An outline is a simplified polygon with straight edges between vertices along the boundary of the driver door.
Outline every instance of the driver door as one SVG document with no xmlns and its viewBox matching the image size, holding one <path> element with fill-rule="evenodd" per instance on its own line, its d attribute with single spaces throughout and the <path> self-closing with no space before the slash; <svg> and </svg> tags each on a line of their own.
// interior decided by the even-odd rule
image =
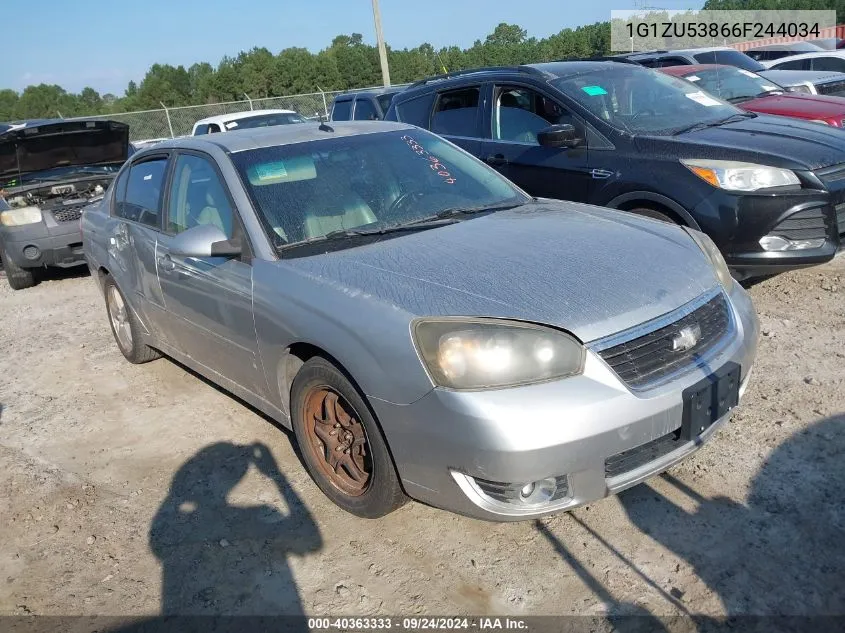
<svg viewBox="0 0 845 633">
<path fill-rule="evenodd" d="M 226 186 L 212 158 L 203 154 L 179 152 L 175 158 L 166 205 L 165 230 L 158 241 L 156 253 L 158 274 L 172 337 L 178 350 L 195 361 L 259 396 L 266 397 L 267 385 L 258 362 L 256 337 L 252 307 L 252 269 L 246 237 Z M 170 253 L 170 243 L 175 236 L 188 229 L 202 224 L 212 224 L 221 229 L 229 239 L 239 238 L 244 245 L 244 255 L 235 258 L 219 257 L 182 257 Z"/>
<path fill-rule="evenodd" d="M 585 202 L 590 200 L 596 176 L 590 171 L 586 129 L 584 124 L 559 103 L 529 87 L 517 85 L 495 85 L 493 92 L 489 139 L 482 140 L 481 158 L 530 194 L 535 196 Z M 578 134 L 584 141 L 582 146 L 575 148 L 554 148 L 541 146 L 537 139 L 538 132 L 554 124 L 567 123 L 574 125 Z"/>
</svg>

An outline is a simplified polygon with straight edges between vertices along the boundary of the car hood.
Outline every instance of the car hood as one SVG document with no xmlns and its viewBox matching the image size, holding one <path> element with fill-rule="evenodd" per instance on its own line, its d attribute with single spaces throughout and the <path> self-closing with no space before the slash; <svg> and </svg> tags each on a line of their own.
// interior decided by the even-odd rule
<svg viewBox="0 0 845 633">
<path fill-rule="evenodd" d="M 787 168 L 813 170 L 845 162 L 845 131 L 799 119 L 765 115 L 759 115 L 736 122 L 686 133 L 674 137 L 664 138 L 666 142 L 677 141 L 683 150 L 689 157 L 709 157 L 719 159 L 746 160 L 749 155 L 768 164 Z M 780 159 L 780 164 L 772 163 L 774 157 Z M 698 147 L 698 153 L 694 156 L 690 152 Z"/>
<path fill-rule="evenodd" d="M 49 123 L 14 126 L 0 133 L 0 178 L 41 171 L 57 167 L 89 165 L 124 162 L 128 156 L 129 144 L 129 127 L 125 124 L 112 121 L 61 121 Z"/>
<path fill-rule="evenodd" d="M 314 256 L 281 260 L 279 266 L 291 266 L 300 273 L 349 295 L 365 295 L 416 316 L 482 316 L 514 319 L 547 324 L 567 330 L 585 342 L 610 335 L 665 314 L 698 297 L 718 283 L 713 268 L 690 237 L 678 227 L 616 211 L 572 203 L 542 200 L 513 210 L 499 212 L 362 246 Z"/>
<path fill-rule="evenodd" d="M 809 119 L 845 118 L 845 99 L 838 97 L 792 93 L 784 95 L 772 95 L 746 101 L 736 104 L 737 106 L 747 110 L 775 115 Z"/>
<path fill-rule="evenodd" d="M 842 73 L 825 71 L 793 70 L 767 69 L 756 72 L 757 74 L 783 86 L 789 87 L 810 82 L 814 85 L 842 79 Z"/>
</svg>

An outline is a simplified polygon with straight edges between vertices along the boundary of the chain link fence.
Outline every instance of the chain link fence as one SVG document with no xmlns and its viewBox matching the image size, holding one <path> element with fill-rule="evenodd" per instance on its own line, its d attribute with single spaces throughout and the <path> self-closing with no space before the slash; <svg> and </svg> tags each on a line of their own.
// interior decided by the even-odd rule
<svg viewBox="0 0 845 633">
<path fill-rule="evenodd" d="M 351 91 L 336 91 L 322 92 L 256 99 L 247 99 L 240 101 L 159 109 L 121 113 L 86 118 L 101 118 L 123 122 L 130 126 L 130 141 L 136 141 L 168 138 L 189 135 L 196 121 L 208 117 L 251 110 L 270 109 L 286 109 L 293 110 L 305 117 L 315 119 L 321 116 L 328 116 L 332 101 L 336 95 L 346 92 L 354 92 L 380 89 L 381 87 L 355 89 Z"/>
</svg>

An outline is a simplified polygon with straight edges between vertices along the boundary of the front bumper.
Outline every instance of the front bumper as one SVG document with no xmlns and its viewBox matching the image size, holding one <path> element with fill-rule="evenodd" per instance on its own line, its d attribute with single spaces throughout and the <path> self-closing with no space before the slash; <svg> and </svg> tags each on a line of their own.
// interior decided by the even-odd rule
<svg viewBox="0 0 845 633">
<path fill-rule="evenodd" d="M 653 459 L 638 462 L 629 470 L 607 474 L 606 463 L 613 457 L 639 447 L 646 447 L 679 429 L 682 423 L 682 391 L 729 363 L 740 364 L 743 393 L 756 352 L 759 324 L 751 302 L 744 290 L 736 283 L 729 297 L 737 330 L 732 340 L 703 365 L 695 367 L 666 383 L 644 391 L 632 392 L 596 354 L 589 350 L 583 374 L 569 379 L 521 387 L 480 392 L 456 392 L 437 388 L 410 405 L 399 405 L 376 399 L 370 400 L 385 433 L 406 492 L 419 501 L 472 517 L 500 521 L 522 520 L 576 507 L 618 492 L 672 466 L 696 450 L 727 420 L 727 414 L 690 442 L 679 442 Z M 545 479 L 565 481 L 566 493 L 544 505 L 521 507 L 496 500 L 484 492 L 491 483 L 520 485 Z"/>
<path fill-rule="evenodd" d="M 739 279 L 782 272 L 788 270 L 822 264 L 831 260 L 840 248 L 840 240 L 834 196 L 829 191 L 814 189 L 803 189 L 798 191 L 773 194 L 736 194 L 716 189 L 696 207 L 693 214 L 703 231 L 710 235 L 722 251 L 728 265 Z M 765 236 L 777 236 L 795 240 L 824 239 L 820 247 L 786 251 L 766 251 L 759 242 Z"/>
<path fill-rule="evenodd" d="M 41 223 L 14 227 L 0 227 L 0 238 L 10 259 L 21 268 L 36 268 L 45 266 L 68 267 L 85 264 L 79 220 L 59 223 L 46 213 Z"/>
</svg>

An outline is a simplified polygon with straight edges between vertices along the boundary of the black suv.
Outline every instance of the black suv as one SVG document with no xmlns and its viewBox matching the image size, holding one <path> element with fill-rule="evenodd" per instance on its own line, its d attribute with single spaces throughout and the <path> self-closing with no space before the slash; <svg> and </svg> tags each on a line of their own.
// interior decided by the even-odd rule
<svg viewBox="0 0 845 633">
<path fill-rule="evenodd" d="M 447 74 L 416 83 L 395 97 L 386 119 L 408 122 L 440 134 L 496 168 L 532 195 L 578 201 L 615 208 L 701 229 L 712 237 L 739 279 L 830 261 L 840 246 L 840 232 L 845 233 L 845 131 L 816 123 L 744 112 L 699 90 L 692 84 L 634 64 L 609 61 L 564 61 L 516 67 L 499 67 Z"/>
<path fill-rule="evenodd" d="M 392 99 L 399 91 L 398 89 L 344 93 L 336 96 L 332 104 L 330 120 L 336 121 L 359 120 L 382 120 L 389 107 Z"/>
</svg>

